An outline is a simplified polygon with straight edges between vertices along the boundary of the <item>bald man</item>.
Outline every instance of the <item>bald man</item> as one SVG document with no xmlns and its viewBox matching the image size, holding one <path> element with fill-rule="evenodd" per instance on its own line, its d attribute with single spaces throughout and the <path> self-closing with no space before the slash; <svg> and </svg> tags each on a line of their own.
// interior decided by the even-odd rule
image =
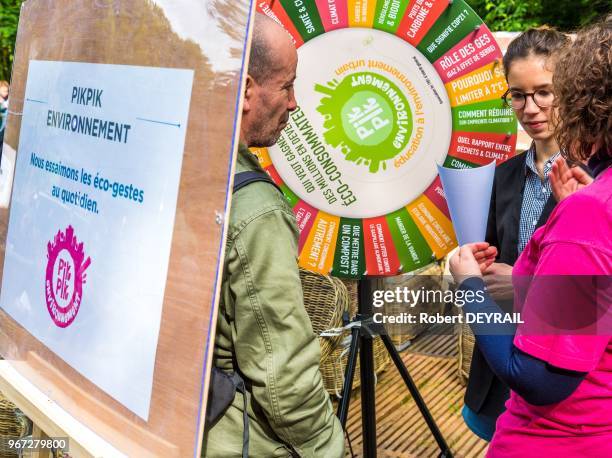
<svg viewBox="0 0 612 458">
<path fill-rule="evenodd" d="M 246 394 L 238 392 L 232 403 L 219 420 L 207 426 L 203 447 L 203 456 L 212 457 L 283 457 L 289 456 L 333 458 L 344 456 L 344 436 L 319 373 L 320 348 L 304 306 L 297 262 L 298 246 L 298 232 L 293 212 L 281 192 L 268 182 L 257 181 L 236 191 L 232 201 L 217 325 L 213 365 L 228 374 L 236 372 L 245 380 Z M 297 53 L 289 36 L 277 23 L 257 13 L 254 26 L 248 74 L 245 87 L 236 172 L 264 172 L 255 157 L 246 146 L 266 147 L 275 144 L 287 122 L 290 114 L 296 107 L 293 84 L 296 77 Z M 245 395 L 248 418 L 248 451 L 243 445 Z"/>
</svg>

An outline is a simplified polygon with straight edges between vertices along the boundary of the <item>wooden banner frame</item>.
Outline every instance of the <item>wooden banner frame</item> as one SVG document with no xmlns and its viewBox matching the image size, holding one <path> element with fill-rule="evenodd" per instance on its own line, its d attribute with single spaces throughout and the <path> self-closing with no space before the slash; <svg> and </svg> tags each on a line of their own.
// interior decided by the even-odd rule
<svg viewBox="0 0 612 458">
<path fill-rule="evenodd" d="M 234 68 L 220 72 L 214 70 L 216 55 L 206 55 L 200 38 L 186 33 L 185 23 L 194 20 L 196 4 L 181 6 L 162 0 L 28 0 L 22 5 L 12 80 L 9 118 L 5 141 L 11 149 L 18 150 L 26 81 L 30 59 L 194 69 L 194 79 L 169 264 L 156 357 L 149 421 L 142 420 L 67 364 L 0 309 L 0 353 L 25 377 L 77 420 L 128 456 L 199 456 L 204 424 L 204 412 L 213 345 L 227 215 L 239 129 L 239 115 L 242 104 L 241 91 L 254 7 L 251 0 L 227 0 L 207 1 L 200 9 L 211 14 L 201 27 L 216 27 L 231 48 L 222 50 L 224 59 L 231 55 Z M 3 270 L 9 210 L 0 208 L 0 278 Z"/>
</svg>

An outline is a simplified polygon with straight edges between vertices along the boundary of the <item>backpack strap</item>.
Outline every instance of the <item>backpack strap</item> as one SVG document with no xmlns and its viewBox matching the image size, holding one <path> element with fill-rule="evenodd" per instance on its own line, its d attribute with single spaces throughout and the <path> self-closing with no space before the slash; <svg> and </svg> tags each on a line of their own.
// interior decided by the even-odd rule
<svg viewBox="0 0 612 458">
<path fill-rule="evenodd" d="M 248 454 L 250 437 L 249 430 L 247 395 L 246 385 L 244 380 L 237 370 L 231 376 L 234 388 L 243 395 L 243 443 L 242 458 L 248 458 Z M 271 184 L 283 194 L 280 188 L 270 177 L 267 173 L 260 171 L 246 171 L 235 174 L 233 188 L 234 193 L 246 186 L 254 182 L 263 181 Z M 237 367 L 237 363 L 235 362 L 235 367 Z"/>
<path fill-rule="evenodd" d="M 232 378 L 237 391 L 243 395 L 243 445 L 242 458 L 248 458 L 249 442 L 250 438 L 249 435 L 249 424 L 248 415 L 247 408 L 248 410 L 247 394 L 246 385 L 244 380 L 238 371 L 233 373 Z"/>
<path fill-rule="evenodd" d="M 235 193 L 242 188 L 253 182 L 261 181 L 270 183 L 282 193 L 282 191 L 278 185 L 277 186 L 267 173 L 260 171 L 246 171 L 237 173 L 234 178 L 233 192 Z"/>
</svg>

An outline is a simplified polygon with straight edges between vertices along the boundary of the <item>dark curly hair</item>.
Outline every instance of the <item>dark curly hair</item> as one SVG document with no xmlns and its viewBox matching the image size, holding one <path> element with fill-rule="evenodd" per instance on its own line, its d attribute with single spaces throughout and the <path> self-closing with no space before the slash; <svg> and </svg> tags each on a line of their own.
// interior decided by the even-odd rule
<svg viewBox="0 0 612 458">
<path fill-rule="evenodd" d="M 612 145 L 612 70 L 612 14 L 599 23 L 578 32 L 574 43 L 560 56 L 553 79 L 553 83 L 556 96 L 557 114 L 555 134 L 558 142 L 568 159 L 582 162 L 590 157 L 595 146 L 596 154 L 602 159 L 609 159 L 612 155 L 611 149 Z"/>
<path fill-rule="evenodd" d="M 510 43 L 503 58 L 503 65 L 506 79 L 512 63 L 517 60 L 526 58 L 532 55 L 544 57 L 547 61 L 550 57 L 555 57 L 563 49 L 569 45 L 570 41 L 568 36 L 548 26 L 543 26 L 536 28 L 531 28 L 522 33 Z"/>
</svg>

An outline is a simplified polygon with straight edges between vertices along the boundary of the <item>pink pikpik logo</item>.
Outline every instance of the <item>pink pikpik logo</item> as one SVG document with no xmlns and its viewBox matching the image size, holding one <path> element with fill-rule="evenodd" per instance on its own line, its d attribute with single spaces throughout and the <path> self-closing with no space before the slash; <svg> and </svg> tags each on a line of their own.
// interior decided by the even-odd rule
<svg viewBox="0 0 612 458">
<path fill-rule="evenodd" d="M 79 310 L 82 298 L 83 285 L 86 281 L 85 271 L 92 261 L 89 257 L 85 258 L 83 243 L 78 243 L 73 227 L 69 225 L 63 233 L 60 229 L 52 240 L 47 245 L 47 261 L 45 288 L 45 297 L 48 311 L 53 321 L 58 327 L 66 328 L 73 322 Z"/>
</svg>

